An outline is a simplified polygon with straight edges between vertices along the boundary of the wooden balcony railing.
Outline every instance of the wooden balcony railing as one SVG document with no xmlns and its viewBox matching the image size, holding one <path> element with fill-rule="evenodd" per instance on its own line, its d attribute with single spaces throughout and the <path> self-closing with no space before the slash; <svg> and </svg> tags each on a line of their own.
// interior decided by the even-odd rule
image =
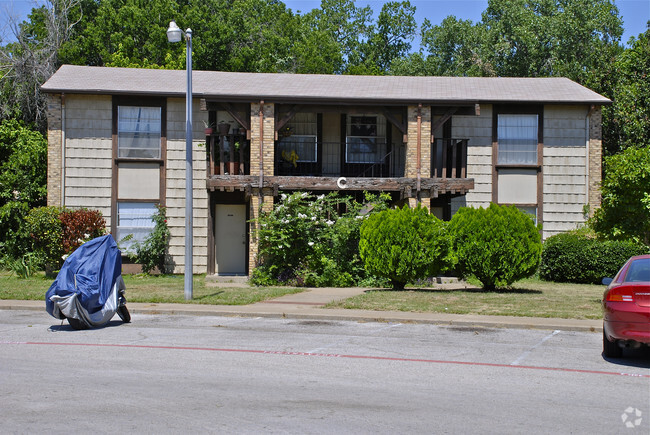
<svg viewBox="0 0 650 435">
<path fill-rule="evenodd" d="M 469 139 L 445 138 L 436 139 L 432 144 L 431 153 L 432 162 L 431 167 L 431 177 L 444 179 L 451 178 L 460 178 L 462 179 L 467 177 L 467 147 Z"/>
</svg>

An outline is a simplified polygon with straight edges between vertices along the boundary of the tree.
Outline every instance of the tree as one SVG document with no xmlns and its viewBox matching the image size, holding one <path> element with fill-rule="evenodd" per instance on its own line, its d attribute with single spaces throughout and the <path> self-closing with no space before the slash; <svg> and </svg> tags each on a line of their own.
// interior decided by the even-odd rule
<svg viewBox="0 0 650 435">
<path fill-rule="evenodd" d="M 606 152 L 610 155 L 629 147 L 650 147 L 650 29 L 630 41 L 630 47 L 620 54 L 614 65 L 615 76 L 615 82 L 612 93 L 613 97 L 613 105 L 607 109 L 609 114 L 607 127 L 604 131 L 604 139 Z"/>
<path fill-rule="evenodd" d="M 608 238 L 615 239 L 635 239 L 650 246 L 650 147 L 629 147 L 622 152 L 604 159 L 605 175 L 602 184 L 602 207 L 596 210 L 591 223 L 596 231 Z"/>
<path fill-rule="evenodd" d="M 622 32 L 622 21 L 612 0 L 489 0 L 487 9 L 483 13 L 481 22 L 474 24 L 470 21 L 458 20 L 454 17 L 447 17 L 440 26 L 433 26 L 427 20 L 422 27 L 422 45 L 428 55 L 433 58 L 431 74 L 450 75 L 539 77 L 552 76 L 566 76 L 600 92 L 602 83 L 606 78 L 607 64 L 612 62 L 621 49 L 619 43 Z"/>
<path fill-rule="evenodd" d="M 71 16 L 80 18 L 79 9 L 80 0 L 52 0 L 45 6 L 33 9 L 28 20 L 20 24 L 11 23 L 16 42 L 8 44 L 0 49 L 0 119 L 16 118 L 21 119 L 28 124 L 34 123 L 38 131 L 45 132 L 47 119 L 45 98 L 40 92 L 40 86 L 59 68 L 58 50 L 69 37 L 78 20 L 71 20 Z M 72 11 L 77 11 L 76 16 Z"/>
<path fill-rule="evenodd" d="M 30 243 L 28 234 L 22 226 L 24 220 L 30 208 L 46 205 L 46 175 L 47 143 L 43 135 L 28 128 L 19 120 L 6 120 L 0 123 L 0 244 L 4 245 L 4 252 L 13 258 L 23 255 Z"/>
</svg>

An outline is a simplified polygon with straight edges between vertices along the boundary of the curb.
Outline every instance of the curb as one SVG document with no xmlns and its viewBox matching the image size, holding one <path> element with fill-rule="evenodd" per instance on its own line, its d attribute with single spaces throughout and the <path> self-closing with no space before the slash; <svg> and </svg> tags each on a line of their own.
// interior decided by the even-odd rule
<svg viewBox="0 0 650 435">
<path fill-rule="evenodd" d="M 226 306 L 183 304 L 162 304 L 128 303 L 129 310 L 132 314 L 165 315 L 219 316 L 230 317 L 255 317 L 312 320 L 400 323 L 435 325 L 471 328 L 538 329 L 601 333 L 603 320 L 588 320 L 545 318 L 471 315 L 431 313 L 331 309 L 318 308 L 297 303 L 281 307 L 263 303 L 236 307 Z M 0 300 L 0 310 L 45 311 L 43 301 L 34 301 Z"/>
</svg>

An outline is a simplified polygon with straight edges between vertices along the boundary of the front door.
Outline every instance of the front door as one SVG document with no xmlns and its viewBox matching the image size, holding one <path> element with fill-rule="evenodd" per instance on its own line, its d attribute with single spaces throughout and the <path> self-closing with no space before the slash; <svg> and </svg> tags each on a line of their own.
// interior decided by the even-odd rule
<svg viewBox="0 0 650 435">
<path fill-rule="evenodd" d="M 215 210 L 215 233 L 216 255 L 216 275 L 246 275 L 246 256 L 247 252 L 246 237 L 246 204 L 217 204 Z"/>
</svg>

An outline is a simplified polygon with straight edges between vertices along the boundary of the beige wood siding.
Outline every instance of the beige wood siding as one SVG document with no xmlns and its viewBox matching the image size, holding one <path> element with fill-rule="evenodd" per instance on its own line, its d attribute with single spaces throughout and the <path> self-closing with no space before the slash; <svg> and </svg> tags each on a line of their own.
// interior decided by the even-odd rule
<svg viewBox="0 0 650 435">
<path fill-rule="evenodd" d="M 451 203 L 452 215 L 462 206 L 487 207 L 492 199 L 492 105 L 481 105 L 481 116 L 452 116 L 452 138 L 468 138 L 467 178 L 474 178 L 475 187 L 463 197 L 454 198 Z"/>
<path fill-rule="evenodd" d="M 75 95 L 67 94 L 65 98 L 65 161 L 64 165 L 65 181 L 64 203 L 67 208 L 87 208 L 99 210 L 103 215 L 109 228 L 111 224 L 112 144 L 112 101 L 110 96 L 97 96 Z"/>
<path fill-rule="evenodd" d="M 168 223 L 171 235 L 169 250 L 174 273 L 183 273 L 185 260 L 185 100 L 169 98 L 167 108 L 167 143 L 166 200 Z M 200 112 L 199 101 L 195 100 L 193 106 L 193 239 L 193 273 L 205 273 L 207 269 L 207 238 L 208 200 L 206 186 L 206 161 L 204 125 L 201 121 L 207 119 L 207 112 Z"/>
<path fill-rule="evenodd" d="M 557 233 L 575 228 L 584 223 L 583 207 L 587 202 L 587 183 L 586 124 L 587 106 L 546 106 L 544 110 L 544 160 L 543 207 L 544 211 L 543 236 L 545 238 Z"/>
<path fill-rule="evenodd" d="M 341 125 L 340 114 L 336 113 L 323 113 L 322 118 L 323 144 L 322 143 L 323 173 L 325 175 L 336 175 L 340 174 L 340 156 L 341 152 L 340 147 L 341 136 L 340 131 Z"/>
</svg>

